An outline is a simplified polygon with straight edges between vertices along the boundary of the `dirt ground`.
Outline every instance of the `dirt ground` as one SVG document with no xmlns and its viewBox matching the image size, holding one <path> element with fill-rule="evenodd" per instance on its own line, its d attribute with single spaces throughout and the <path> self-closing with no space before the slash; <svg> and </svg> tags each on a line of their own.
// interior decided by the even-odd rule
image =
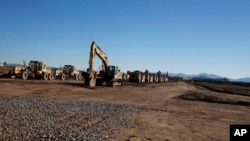
<svg viewBox="0 0 250 141">
<path fill-rule="evenodd" d="M 29 80 L 25 81 L 17 79 L 1 79 L 0 81 L 0 98 L 7 96 L 31 96 L 57 100 L 60 99 L 69 99 L 94 101 L 133 105 L 137 106 L 140 109 L 144 109 L 143 111 L 137 112 L 133 115 L 134 120 L 134 124 L 127 127 L 123 127 L 117 132 L 109 136 L 109 140 L 134 141 L 144 141 L 148 140 L 163 141 L 176 141 L 180 140 L 191 141 L 197 140 L 214 141 L 219 140 L 217 141 L 229 140 L 229 124 L 250 124 L 250 88 L 242 86 L 221 85 L 219 88 L 225 91 L 216 91 L 212 88 L 216 87 L 205 83 L 199 85 L 181 82 L 170 82 L 157 84 L 131 85 L 112 87 L 99 86 L 94 89 L 90 89 L 85 87 L 79 82 L 71 80 L 63 81 L 57 80 L 53 81 L 33 80 Z M 230 88 L 230 92 L 226 90 Z"/>
</svg>

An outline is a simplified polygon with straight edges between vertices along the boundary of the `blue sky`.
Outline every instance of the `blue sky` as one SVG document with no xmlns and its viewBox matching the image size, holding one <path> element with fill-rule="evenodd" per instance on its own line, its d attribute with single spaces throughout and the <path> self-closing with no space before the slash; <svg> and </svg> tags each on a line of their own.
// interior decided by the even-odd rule
<svg viewBox="0 0 250 141">
<path fill-rule="evenodd" d="M 68 0 L 0 0 L 0 62 L 15 63 L 22 63 L 23 59 L 30 60 L 42 60 L 49 66 L 58 66 L 66 64 L 74 64 L 79 69 L 84 69 L 88 68 L 88 64 L 90 47 L 91 42 L 95 41 L 109 57 L 110 65 L 118 65 L 121 71 L 134 70 L 143 70 L 148 69 L 153 72 L 160 70 L 163 72 L 195 74 L 206 72 L 231 78 L 250 77 L 250 7 L 250 1 L 246 0 L 134 0 L 76 0 L 72 1 Z M 96 58 L 95 69 L 102 65 L 100 60 Z"/>
</svg>

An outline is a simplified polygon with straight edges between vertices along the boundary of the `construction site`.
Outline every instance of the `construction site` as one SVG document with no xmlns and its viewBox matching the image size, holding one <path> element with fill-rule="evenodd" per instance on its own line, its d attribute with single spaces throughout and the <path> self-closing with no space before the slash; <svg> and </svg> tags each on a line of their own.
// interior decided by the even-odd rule
<svg viewBox="0 0 250 141">
<path fill-rule="evenodd" d="M 150 70 L 133 70 L 125 72 L 119 70 L 119 66 L 110 66 L 107 54 L 93 41 L 90 46 L 89 65 L 87 70 L 77 70 L 73 64 L 67 64 L 60 68 L 48 68 L 45 62 L 33 60 L 29 61 L 28 65 L 12 66 L 0 66 L 0 109 L 0 140 L 6 141 L 15 140 L 36 140 L 40 141 L 59 140 L 114 141 L 148 141 L 152 140 L 157 141 L 174 141 L 183 140 L 187 141 L 200 140 L 210 141 L 213 140 L 223 141 L 229 140 L 229 125 L 234 124 L 249 124 L 250 114 L 250 89 L 249 85 L 243 85 L 228 83 L 196 82 L 191 80 L 187 81 L 183 79 L 178 80 L 169 78 L 167 71 L 163 70 L 156 72 L 150 72 Z M 95 60 L 98 57 L 102 62 L 102 70 L 94 70 Z"/>
</svg>

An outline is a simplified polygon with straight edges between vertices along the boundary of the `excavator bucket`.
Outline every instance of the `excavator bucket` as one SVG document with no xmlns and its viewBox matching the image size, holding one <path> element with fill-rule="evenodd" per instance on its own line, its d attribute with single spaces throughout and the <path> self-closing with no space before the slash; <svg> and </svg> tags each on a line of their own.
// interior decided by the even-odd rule
<svg viewBox="0 0 250 141">
<path fill-rule="evenodd" d="M 95 71 L 91 71 L 89 75 L 89 85 L 88 83 L 89 87 L 94 88 L 96 85 L 96 81 L 97 73 Z"/>
</svg>

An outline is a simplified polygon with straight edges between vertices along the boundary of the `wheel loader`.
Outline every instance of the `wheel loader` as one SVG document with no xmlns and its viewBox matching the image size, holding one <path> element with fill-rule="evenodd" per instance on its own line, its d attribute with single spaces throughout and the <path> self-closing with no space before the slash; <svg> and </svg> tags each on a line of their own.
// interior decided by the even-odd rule
<svg viewBox="0 0 250 141">
<path fill-rule="evenodd" d="M 118 66 L 115 66 L 109 65 L 108 58 L 106 54 L 107 53 L 104 53 L 98 45 L 93 41 L 91 44 L 90 51 L 89 63 L 89 67 L 86 72 L 83 72 L 84 82 L 84 84 L 90 86 L 88 87 L 93 88 L 97 85 L 95 84 L 99 84 L 111 86 L 118 85 L 122 85 L 125 78 L 125 73 L 120 72 L 120 71 L 118 68 Z M 102 61 L 102 70 L 98 71 L 95 71 L 94 68 L 94 62 L 96 54 Z"/>
</svg>

